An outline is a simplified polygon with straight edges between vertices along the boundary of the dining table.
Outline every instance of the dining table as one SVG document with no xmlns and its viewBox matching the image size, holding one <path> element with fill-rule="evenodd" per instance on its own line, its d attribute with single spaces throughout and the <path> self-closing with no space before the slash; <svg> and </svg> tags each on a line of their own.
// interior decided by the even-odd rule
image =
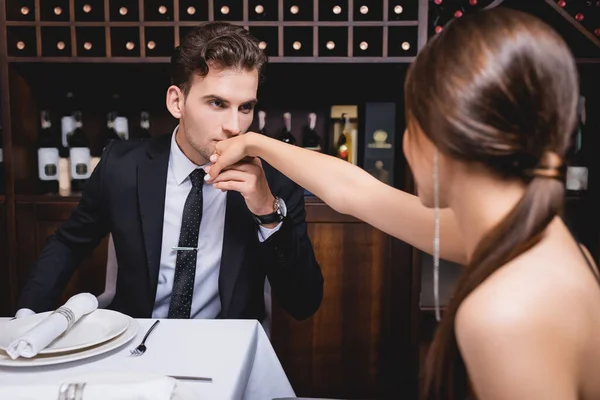
<svg viewBox="0 0 600 400">
<path fill-rule="evenodd" d="M 114 349 L 97 354 L 87 349 L 89 356 L 74 352 L 72 361 L 63 359 L 72 355 L 62 355 L 63 362 L 53 364 L 52 360 L 41 365 L 12 364 L 7 354 L 0 353 L 0 393 L 11 385 L 38 385 L 85 380 L 90 376 L 110 375 L 114 376 L 141 375 L 174 377 L 178 384 L 196 399 L 223 399 L 270 400 L 276 398 L 295 397 L 294 391 L 263 327 L 257 320 L 157 319 L 130 318 L 130 323 L 122 344 L 116 343 Z M 132 351 L 139 345 L 149 329 L 156 321 L 160 321 L 148 336 L 143 354 L 133 355 Z M 9 318 L 0 318 L 0 328 L 5 321 Z"/>
</svg>

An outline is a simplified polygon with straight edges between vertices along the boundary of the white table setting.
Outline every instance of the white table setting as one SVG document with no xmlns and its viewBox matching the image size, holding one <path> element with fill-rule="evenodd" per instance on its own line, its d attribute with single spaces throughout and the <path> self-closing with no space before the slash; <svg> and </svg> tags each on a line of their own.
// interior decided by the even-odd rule
<svg viewBox="0 0 600 400">
<path fill-rule="evenodd" d="M 98 308 L 96 297 L 88 293 L 81 293 L 72 297 L 62 306 L 54 311 L 29 315 L 19 315 L 15 318 L 0 318 L 0 400 L 177 400 L 200 399 L 269 399 L 296 396 L 263 328 L 257 320 L 151 319 L 135 319 L 116 311 Z M 146 335 L 145 351 L 141 352 L 138 347 Z"/>
</svg>

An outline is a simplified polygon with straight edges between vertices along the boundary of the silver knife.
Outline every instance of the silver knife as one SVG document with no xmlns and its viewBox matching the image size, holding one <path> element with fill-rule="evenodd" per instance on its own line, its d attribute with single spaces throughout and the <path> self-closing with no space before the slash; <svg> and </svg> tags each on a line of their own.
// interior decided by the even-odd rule
<svg viewBox="0 0 600 400">
<path fill-rule="evenodd" d="M 201 381 L 208 382 L 212 382 L 212 378 L 208 377 L 191 376 L 175 375 L 166 375 L 169 377 L 179 380 Z"/>
</svg>

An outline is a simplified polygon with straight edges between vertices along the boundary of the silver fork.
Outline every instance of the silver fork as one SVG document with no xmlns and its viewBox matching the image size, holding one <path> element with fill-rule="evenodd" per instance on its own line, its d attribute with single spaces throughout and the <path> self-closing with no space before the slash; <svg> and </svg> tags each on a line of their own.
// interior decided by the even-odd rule
<svg viewBox="0 0 600 400">
<path fill-rule="evenodd" d="M 146 349 L 147 349 L 145 343 L 146 340 L 150 334 L 158 324 L 159 324 L 160 320 L 157 320 L 150 328 L 144 337 L 141 343 L 136 348 L 131 350 L 130 352 L 132 356 L 140 356 L 145 353 Z"/>
</svg>

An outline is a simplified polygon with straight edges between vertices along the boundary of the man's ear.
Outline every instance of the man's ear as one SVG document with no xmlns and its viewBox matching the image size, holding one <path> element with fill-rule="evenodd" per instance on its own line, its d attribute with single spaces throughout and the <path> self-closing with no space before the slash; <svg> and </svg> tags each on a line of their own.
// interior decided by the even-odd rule
<svg viewBox="0 0 600 400">
<path fill-rule="evenodd" d="M 167 90 L 166 99 L 166 104 L 167 108 L 174 118 L 180 119 L 182 115 L 182 111 L 184 103 L 184 95 L 180 88 L 172 84 Z"/>
</svg>

